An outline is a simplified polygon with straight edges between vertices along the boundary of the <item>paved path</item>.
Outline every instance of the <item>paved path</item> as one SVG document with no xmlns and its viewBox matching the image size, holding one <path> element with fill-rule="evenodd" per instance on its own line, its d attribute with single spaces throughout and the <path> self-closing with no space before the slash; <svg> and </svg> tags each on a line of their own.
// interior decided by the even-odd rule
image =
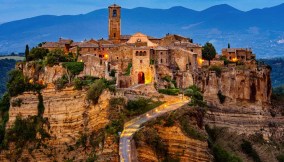
<svg viewBox="0 0 284 162">
<path fill-rule="evenodd" d="M 127 122 L 124 126 L 124 129 L 120 137 L 119 149 L 120 161 L 122 162 L 126 162 L 137 161 L 137 156 L 133 155 L 131 145 L 131 140 L 135 132 L 139 131 L 141 125 L 168 112 L 175 110 L 181 107 L 189 102 L 189 99 L 182 100 L 178 98 L 176 100 L 170 101 L 144 114 L 137 117 L 132 120 Z"/>
</svg>

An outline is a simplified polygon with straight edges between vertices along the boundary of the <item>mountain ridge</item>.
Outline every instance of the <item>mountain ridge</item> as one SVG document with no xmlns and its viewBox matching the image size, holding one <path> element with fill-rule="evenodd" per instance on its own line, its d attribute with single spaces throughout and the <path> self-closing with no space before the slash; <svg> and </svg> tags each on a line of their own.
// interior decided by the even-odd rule
<svg viewBox="0 0 284 162">
<path fill-rule="evenodd" d="M 284 16 L 284 3 L 280 5 L 268 8 L 243 11 L 237 9 L 229 5 L 224 4 L 213 6 L 201 11 L 192 10 L 185 7 L 179 6 L 172 7 L 168 9 L 154 9 L 142 7 L 131 9 L 122 8 L 122 34 L 132 34 L 138 31 L 156 37 L 162 37 L 167 33 L 174 33 L 193 38 L 195 42 L 203 44 L 208 41 L 214 43 L 219 51 L 229 43 L 236 47 L 252 47 L 262 57 L 266 57 L 271 55 L 278 56 L 284 56 L 278 52 L 276 47 L 275 54 L 268 50 L 268 45 L 280 47 L 280 51 L 284 49 L 281 44 L 277 44 L 277 41 L 284 36 L 284 23 L 279 20 L 279 17 Z M 98 39 L 103 37 L 107 39 L 108 9 L 99 9 L 85 14 L 73 15 L 63 15 L 59 16 L 51 15 L 43 15 L 11 22 L 0 24 L 0 53 L 22 52 L 26 44 L 34 46 L 43 41 L 55 41 L 60 37 L 70 38 L 76 41 L 93 38 Z M 264 44 L 256 44 L 260 42 Z"/>
</svg>

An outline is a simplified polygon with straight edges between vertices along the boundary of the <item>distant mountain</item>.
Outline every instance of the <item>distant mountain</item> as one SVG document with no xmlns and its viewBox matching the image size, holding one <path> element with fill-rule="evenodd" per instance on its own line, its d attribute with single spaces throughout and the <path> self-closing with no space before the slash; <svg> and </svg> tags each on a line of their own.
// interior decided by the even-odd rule
<svg viewBox="0 0 284 162">
<path fill-rule="evenodd" d="M 211 7 L 202 11 L 196 11 L 179 6 L 168 9 L 152 9 L 146 8 L 122 9 L 122 34 L 133 34 L 139 31 L 155 37 L 161 37 L 168 33 L 174 33 L 193 38 L 195 42 L 203 44 L 208 41 L 213 42 L 219 52 L 223 47 L 227 47 L 228 42 L 233 47 L 251 47 L 259 57 L 284 56 L 284 23 L 281 19 L 284 15 L 284 4 L 270 8 L 256 9 L 250 11 L 244 12 L 225 4 Z M 86 14 L 70 16 L 58 16 L 46 15 L 5 23 L 0 25 L 0 53 L 22 52 L 26 44 L 33 46 L 44 41 L 55 41 L 60 37 L 71 38 L 77 41 L 93 38 L 107 38 L 108 13 L 108 9 L 101 9 Z"/>
</svg>

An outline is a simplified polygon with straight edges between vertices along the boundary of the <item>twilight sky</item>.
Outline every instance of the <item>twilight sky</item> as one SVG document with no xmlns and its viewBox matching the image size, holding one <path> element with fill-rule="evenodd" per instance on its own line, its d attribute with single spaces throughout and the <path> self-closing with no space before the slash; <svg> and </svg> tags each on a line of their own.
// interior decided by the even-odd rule
<svg viewBox="0 0 284 162">
<path fill-rule="evenodd" d="M 48 0 L 44 1 L 38 0 L 0 0 L 0 23 L 31 17 L 45 14 L 54 15 L 62 15 L 66 14 L 70 15 L 87 13 L 96 9 L 105 8 L 112 3 L 116 3 L 120 5 L 125 8 L 145 7 L 154 8 L 169 8 L 175 6 L 184 6 L 184 7 L 196 10 L 202 10 L 217 4 L 228 4 L 238 9 L 245 11 L 257 8 L 271 7 L 284 3 L 284 0 Z"/>
</svg>

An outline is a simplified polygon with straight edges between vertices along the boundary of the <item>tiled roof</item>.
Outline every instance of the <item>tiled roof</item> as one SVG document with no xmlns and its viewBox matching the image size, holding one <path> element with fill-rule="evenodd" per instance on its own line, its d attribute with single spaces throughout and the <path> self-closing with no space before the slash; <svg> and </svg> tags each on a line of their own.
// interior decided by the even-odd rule
<svg viewBox="0 0 284 162">
<path fill-rule="evenodd" d="M 130 39 L 131 35 L 122 35 L 121 34 L 120 39 L 128 39 L 126 40 Z"/>
<path fill-rule="evenodd" d="M 59 39 L 58 43 L 63 44 L 71 44 L 73 41 L 74 40 L 68 39 L 59 38 Z"/>
<path fill-rule="evenodd" d="M 175 42 L 174 45 L 177 46 L 181 46 L 190 48 L 193 47 L 202 47 L 200 45 L 188 42 Z"/>
<path fill-rule="evenodd" d="M 157 46 L 159 47 L 154 48 L 154 50 L 165 51 L 169 49 L 161 46 Z"/>
<path fill-rule="evenodd" d="M 61 48 L 66 46 L 63 44 L 61 44 L 57 42 L 47 42 L 43 44 L 42 47 L 45 48 Z"/>
</svg>

